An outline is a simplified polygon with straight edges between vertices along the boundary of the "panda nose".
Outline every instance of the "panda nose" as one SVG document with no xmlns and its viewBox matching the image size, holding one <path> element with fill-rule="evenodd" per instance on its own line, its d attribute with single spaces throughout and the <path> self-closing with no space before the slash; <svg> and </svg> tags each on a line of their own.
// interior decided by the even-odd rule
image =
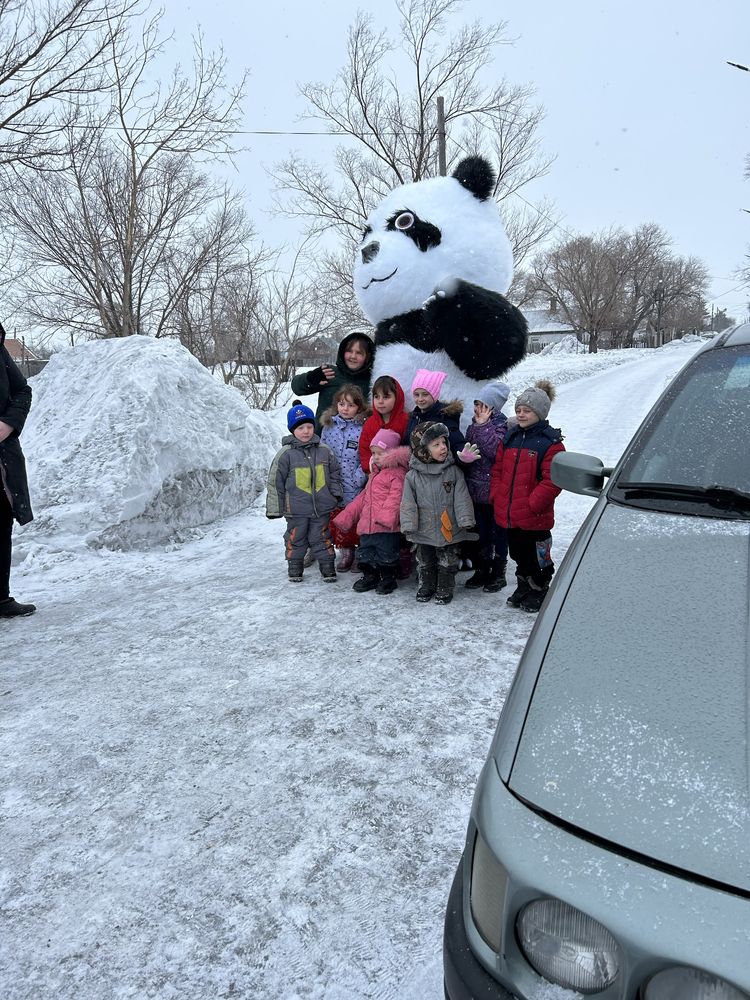
<svg viewBox="0 0 750 1000">
<path fill-rule="evenodd" d="M 367 264 L 376 256 L 379 251 L 380 246 L 378 241 L 372 241 L 362 248 L 361 253 L 363 263 Z"/>
</svg>

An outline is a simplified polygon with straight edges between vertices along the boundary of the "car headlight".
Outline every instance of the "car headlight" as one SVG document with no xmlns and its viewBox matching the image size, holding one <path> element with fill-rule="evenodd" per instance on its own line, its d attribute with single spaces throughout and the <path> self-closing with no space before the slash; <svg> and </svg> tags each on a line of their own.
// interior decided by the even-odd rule
<svg viewBox="0 0 750 1000">
<path fill-rule="evenodd" d="M 602 925 L 584 913 L 557 899 L 547 898 L 537 900 L 527 905 L 521 910 L 517 919 L 517 931 L 520 945 L 524 955 L 536 972 L 551 982 L 584 993 L 599 992 L 611 985 L 617 977 L 620 966 L 620 950 L 612 934 Z"/>
<path fill-rule="evenodd" d="M 722 979 L 697 969 L 685 967 L 666 969 L 660 972 L 649 981 L 645 991 L 645 1000 L 747 1000 L 747 995 Z"/>
</svg>

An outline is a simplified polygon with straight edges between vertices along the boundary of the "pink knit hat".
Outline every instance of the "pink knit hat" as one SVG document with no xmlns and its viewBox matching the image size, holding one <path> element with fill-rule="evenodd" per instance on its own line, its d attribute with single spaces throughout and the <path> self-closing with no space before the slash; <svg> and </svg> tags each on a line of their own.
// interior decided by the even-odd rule
<svg viewBox="0 0 750 1000">
<path fill-rule="evenodd" d="M 412 395 L 417 388 L 425 389 L 432 396 L 435 401 L 439 400 L 442 386 L 447 376 L 446 373 L 439 371 L 431 371 L 424 369 L 418 369 L 411 386 Z"/>
<path fill-rule="evenodd" d="M 401 436 L 395 431 L 386 429 L 382 429 L 373 436 L 370 444 L 370 448 L 379 447 L 387 451 L 397 447 L 401 441 Z"/>
</svg>

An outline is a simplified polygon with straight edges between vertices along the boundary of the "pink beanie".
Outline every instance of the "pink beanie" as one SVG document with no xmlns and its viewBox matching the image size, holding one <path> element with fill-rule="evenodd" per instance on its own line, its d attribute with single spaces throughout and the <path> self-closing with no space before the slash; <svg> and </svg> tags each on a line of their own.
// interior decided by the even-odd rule
<svg viewBox="0 0 750 1000">
<path fill-rule="evenodd" d="M 369 448 L 378 447 L 382 448 L 386 451 L 390 450 L 398 446 L 401 441 L 401 436 L 395 431 L 386 429 L 382 429 L 373 436 Z"/>
<path fill-rule="evenodd" d="M 446 373 L 439 371 L 431 371 L 424 369 L 418 369 L 411 386 L 412 395 L 417 388 L 425 389 L 432 396 L 435 401 L 439 400 L 442 386 L 447 376 Z"/>
</svg>

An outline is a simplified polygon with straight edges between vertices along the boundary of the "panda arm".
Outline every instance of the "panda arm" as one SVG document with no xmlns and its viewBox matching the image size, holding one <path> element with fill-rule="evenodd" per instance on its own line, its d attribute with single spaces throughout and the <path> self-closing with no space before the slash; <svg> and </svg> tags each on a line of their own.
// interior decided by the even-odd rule
<svg viewBox="0 0 750 1000">
<path fill-rule="evenodd" d="M 523 314 L 502 295 L 458 279 L 450 291 L 438 292 L 427 301 L 422 309 L 425 334 L 424 339 L 429 340 L 431 350 L 443 348 L 454 363 L 471 378 L 481 380 L 492 378 L 508 370 L 522 359 L 526 350 L 527 324 Z"/>
</svg>

